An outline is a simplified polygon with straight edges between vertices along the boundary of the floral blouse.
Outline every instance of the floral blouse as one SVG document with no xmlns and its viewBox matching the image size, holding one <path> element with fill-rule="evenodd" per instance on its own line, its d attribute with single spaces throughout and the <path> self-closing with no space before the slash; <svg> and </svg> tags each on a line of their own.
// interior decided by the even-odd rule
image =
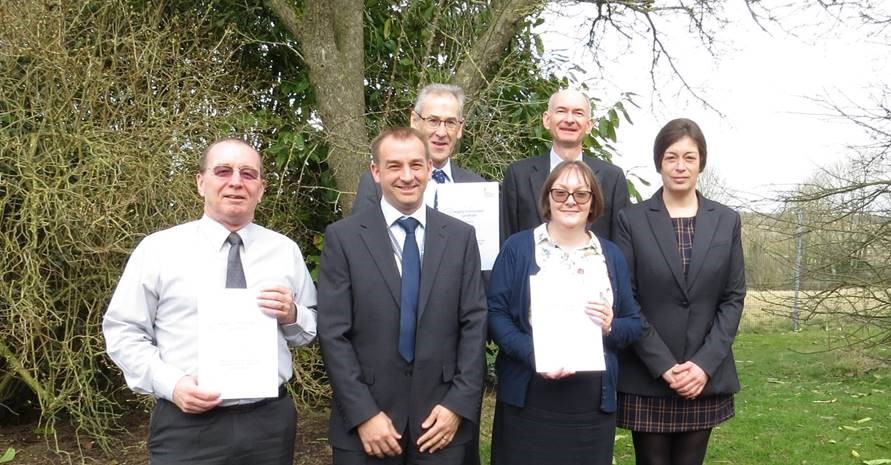
<svg viewBox="0 0 891 465">
<path fill-rule="evenodd" d="M 570 249 L 564 249 L 558 246 L 551 238 L 547 229 L 547 222 L 540 225 L 533 230 L 533 235 L 535 246 L 535 256 L 536 264 L 543 270 L 565 270 L 583 276 L 586 284 L 590 283 L 590 299 L 603 301 L 612 306 L 613 296 L 605 259 L 600 242 L 592 232 L 588 231 L 589 239 L 588 243 L 580 248 Z"/>
</svg>

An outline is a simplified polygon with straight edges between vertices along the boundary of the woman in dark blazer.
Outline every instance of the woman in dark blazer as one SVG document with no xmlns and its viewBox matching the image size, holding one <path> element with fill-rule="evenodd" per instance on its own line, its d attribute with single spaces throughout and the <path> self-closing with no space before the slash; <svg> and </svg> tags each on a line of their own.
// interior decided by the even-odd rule
<svg viewBox="0 0 891 465">
<path fill-rule="evenodd" d="M 507 239 L 493 267 L 488 293 L 489 333 L 500 349 L 496 362 L 497 384 L 497 399 L 492 438 L 492 465 L 611 465 L 615 431 L 616 385 L 618 374 L 617 350 L 635 341 L 641 332 L 638 307 L 633 298 L 628 270 L 620 250 L 611 242 L 595 236 L 586 229 L 603 210 L 603 199 L 594 174 L 584 162 L 572 161 L 558 164 L 545 181 L 539 200 L 542 215 L 547 222 L 535 228 L 517 233 Z M 574 372 L 563 367 L 542 373 L 536 371 L 530 309 L 530 277 L 541 270 L 572 274 L 566 281 L 583 282 L 583 288 L 591 298 L 584 311 L 599 328 L 603 343 L 606 371 Z M 547 309 L 537 309 L 534 318 L 548 319 Z"/>
<path fill-rule="evenodd" d="M 640 305 L 644 330 L 640 340 L 620 353 L 620 365 L 618 426 L 632 430 L 637 465 L 697 465 L 703 463 L 711 429 L 734 415 L 733 396 L 740 388 L 731 348 L 740 320 L 746 289 L 740 233 L 741 225 L 739 213 L 696 192 L 696 182 L 706 163 L 707 149 L 704 135 L 696 123 L 687 119 L 676 119 L 665 125 L 657 135 L 654 146 L 654 162 L 664 186 L 649 200 L 625 209 L 619 216 L 619 233 L 616 240 L 629 264 L 635 296 Z"/>
</svg>

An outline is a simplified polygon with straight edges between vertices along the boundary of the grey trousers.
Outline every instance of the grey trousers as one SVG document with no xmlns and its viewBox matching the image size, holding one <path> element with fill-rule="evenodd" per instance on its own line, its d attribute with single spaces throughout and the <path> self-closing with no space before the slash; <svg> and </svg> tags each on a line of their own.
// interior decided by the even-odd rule
<svg viewBox="0 0 891 465">
<path fill-rule="evenodd" d="M 150 465 L 292 465 L 294 460 L 294 444 L 296 429 L 297 413 L 290 398 L 284 396 L 262 401 L 256 405 L 227 407 L 219 407 L 201 414 L 189 414 L 182 412 L 174 403 L 159 399 L 151 415 L 148 446 Z"/>
</svg>

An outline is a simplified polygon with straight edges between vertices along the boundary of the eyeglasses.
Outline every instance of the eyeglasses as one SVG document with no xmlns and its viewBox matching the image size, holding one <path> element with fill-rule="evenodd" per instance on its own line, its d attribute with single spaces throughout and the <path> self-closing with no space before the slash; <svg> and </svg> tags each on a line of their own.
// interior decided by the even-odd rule
<svg viewBox="0 0 891 465">
<path fill-rule="evenodd" d="M 593 196 L 591 191 L 579 191 L 571 192 L 561 189 L 556 189 L 556 188 L 549 191 L 551 199 L 559 203 L 563 203 L 567 201 L 570 195 L 576 203 L 581 205 L 589 202 Z"/>
<path fill-rule="evenodd" d="M 253 181 L 260 178 L 260 174 L 258 170 L 249 167 L 243 168 L 236 168 L 226 165 L 218 165 L 213 167 L 211 171 L 216 177 L 226 179 L 230 178 L 234 172 L 238 172 L 242 180 L 247 181 Z"/>
<path fill-rule="evenodd" d="M 435 116 L 425 117 L 416 112 L 415 113 L 418 117 L 425 122 L 427 128 L 434 130 L 438 129 L 443 124 L 448 131 L 452 131 L 456 130 L 459 126 L 463 124 L 464 121 L 453 118 L 445 119 L 441 119 Z"/>
</svg>

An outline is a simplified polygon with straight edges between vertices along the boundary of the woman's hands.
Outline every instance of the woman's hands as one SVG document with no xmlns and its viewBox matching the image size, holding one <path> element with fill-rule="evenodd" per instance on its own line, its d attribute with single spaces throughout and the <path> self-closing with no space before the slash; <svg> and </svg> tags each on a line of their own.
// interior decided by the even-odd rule
<svg viewBox="0 0 891 465">
<path fill-rule="evenodd" d="M 612 307 L 604 302 L 594 301 L 589 301 L 585 308 L 585 312 L 593 322 L 601 327 L 604 336 L 608 336 L 611 330 L 611 327 L 614 316 Z"/>
<path fill-rule="evenodd" d="M 708 381 L 709 377 L 698 365 L 691 361 L 688 361 L 681 364 L 677 364 L 665 372 L 662 377 L 668 384 L 670 388 L 674 390 L 682 397 L 689 400 L 695 399 L 700 395 Z"/>
</svg>

